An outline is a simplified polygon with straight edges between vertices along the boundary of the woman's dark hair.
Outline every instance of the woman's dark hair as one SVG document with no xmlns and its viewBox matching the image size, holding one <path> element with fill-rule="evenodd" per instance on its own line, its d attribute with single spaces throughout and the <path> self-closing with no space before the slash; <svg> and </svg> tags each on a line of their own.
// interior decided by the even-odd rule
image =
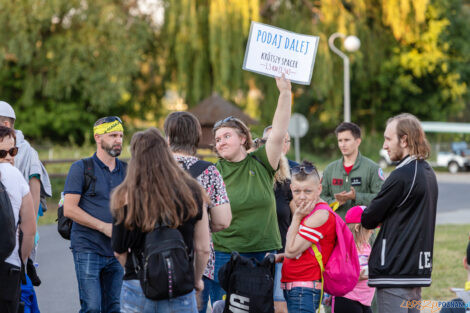
<svg viewBox="0 0 470 313">
<path fill-rule="evenodd" d="M 196 153 L 199 142 L 202 135 L 201 126 L 197 118 L 192 114 L 188 112 L 173 112 L 166 117 L 164 124 L 164 131 L 169 143 L 170 147 L 173 152 L 180 152 L 191 155 L 195 155 Z"/>
<path fill-rule="evenodd" d="M 10 137 L 14 139 L 15 145 L 16 143 L 16 136 L 15 131 L 11 128 L 4 126 L 0 126 L 0 141 L 3 141 L 5 137 Z"/>
<path fill-rule="evenodd" d="M 335 130 L 336 137 L 338 134 L 346 131 L 350 131 L 354 138 L 357 139 L 361 138 L 361 130 L 359 126 L 357 124 L 349 122 L 342 122 Z"/>
<path fill-rule="evenodd" d="M 212 132 L 214 137 L 215 137 L 216 131 L 221 128 L 226 127 L 230 128 L 235 129 L 238 134 L 246 139 L 244 145 L 244 149 L 249 150 L 253 145 L 253 141 L 252 136 L 250 130 L 245 124 L 244 122 L 237 118 L 233 117 L 228 117 L 224 119 L 217 122 L 214 126 Z M 215 150 L 215 145 L 214 148 Z"/>
<path fill-rule="evenodd" d="M 111 210 L 118 223 L 124 222 L 124 226 L 132 230 L 135 226 L 144 232 L 152 231 L 156 223 L 163 222 L 175 228 L 181 225 L 186 220 L 198 214 L 198 203 L 206 200 L 204 193 L 196 180 L 179 167 L 172 154 L 164 138 L 156 128 L 151 128 L 135 133 L 131 140 L 131 155 L 125 179 L 114 191 L 111 198 Z M 127 203 L 127 215 L 123 209 Z"/>
</svg>

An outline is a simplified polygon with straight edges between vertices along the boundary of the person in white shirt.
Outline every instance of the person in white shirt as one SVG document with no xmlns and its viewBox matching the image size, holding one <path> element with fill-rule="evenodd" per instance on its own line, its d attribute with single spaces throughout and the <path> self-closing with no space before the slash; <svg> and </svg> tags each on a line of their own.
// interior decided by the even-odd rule
<svg viewBox="0 0 470 313">
<path fill-rule="evenodd" d="M 0 260 L 0 294 L 0 312 L 13 313 L 17 312 L 20 295 L 20 274 L 22 261 L 26 261 L 31 252 L 34 242 L 34 238 L 36 231 L 35 215 L 32 198 L 28 184 L 18 169 L 14 167 L 14 157 L 17 153 L 16 142 L 16 138 L 14 130 L 4 126 L 0 126 L 0 179 L 5 188 L 10 200 L 14 214 L 15 222 L 23 233 L 23 237 L 20 251 L 18 232 L 17 230 L 16 239 L 16 245 L 12 253 L 4 260 Z M 22 222 L 18 225 L 19 220 Z"/>
</svg>

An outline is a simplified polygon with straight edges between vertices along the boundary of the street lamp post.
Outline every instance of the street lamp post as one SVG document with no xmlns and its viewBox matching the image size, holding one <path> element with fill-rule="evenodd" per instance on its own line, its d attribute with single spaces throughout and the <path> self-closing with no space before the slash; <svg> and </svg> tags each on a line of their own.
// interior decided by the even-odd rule
<svg viewBox="0 0 470 313">
<path fill-rule="evenodd" d="M 360 40 L 355 36 L 347 36 L 347 37 L 343 34 L 338 32 L 333 34 L 329 38 L 328 42 L 331 50 L 343 59 L 344 71 L 344 122 L 351 122 L 350 97 L 350 85 L 349 64 L 349 60 L 348 56 L 336 47 L 335 48 L 334 43 L 335 39 L 339 37 L 344 39 L 344 45 L 347 51 L 353 52 L 358 50 L 360 46 Z"/>
</svg>

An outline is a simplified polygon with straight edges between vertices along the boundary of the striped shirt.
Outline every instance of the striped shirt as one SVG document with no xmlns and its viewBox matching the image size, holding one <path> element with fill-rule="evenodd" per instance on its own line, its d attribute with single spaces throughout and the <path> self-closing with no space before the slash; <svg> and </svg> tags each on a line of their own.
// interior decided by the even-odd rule
<svg viewBox="0 0 470 313">
<path fill-rule="evenodd" d="M 320 267 L 314 255 L 313 251 L 310 247 L 295 259 L 285 259 L 282 268 L 282 282 L 307 281 L 321 280 Z M 326 264 L 333 249 L 336 240 L 335 223 L 335 216 L 330 212 L 327 221 L 321 226 L 316 228 L 312 228 L 305 225 L 305 221 L 311 214 L 305 217 L 300 224 L 298 234 L 304 239 L 319 246 L 324 264 Z M 318 203 L 316 207 L 321 206 L 327 206 L 327 203 Z"/>
</svg>

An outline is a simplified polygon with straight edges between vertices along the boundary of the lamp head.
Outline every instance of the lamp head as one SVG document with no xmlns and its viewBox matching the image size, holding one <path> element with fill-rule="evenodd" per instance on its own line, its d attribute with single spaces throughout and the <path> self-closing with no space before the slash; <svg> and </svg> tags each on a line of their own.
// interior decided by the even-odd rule
<svg viewBox="0 0 470 313">
<path fill-rule="evenodd" d="M 359 38 L 355 36 L 347 36 L 345 40 L 344 41 L 344 46 L 347 51 L 352 52 L 357 51 L 360 47 L 361 44 Z"/>
</svg>

